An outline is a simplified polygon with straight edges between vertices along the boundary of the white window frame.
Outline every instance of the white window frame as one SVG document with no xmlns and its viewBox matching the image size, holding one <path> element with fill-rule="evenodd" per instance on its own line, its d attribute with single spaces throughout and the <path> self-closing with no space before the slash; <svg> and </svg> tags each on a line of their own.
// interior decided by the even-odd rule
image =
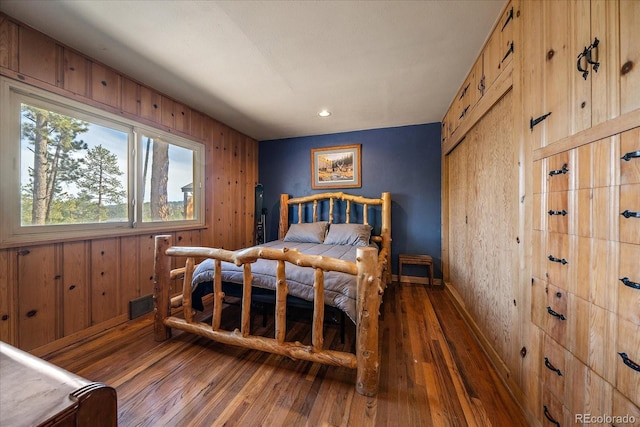
<svg viewBox="0 0 640 427">
<path fill-rule="evenodd" d="M 201 228 L 205 227 L 204 214 L 204 170 L 205 148 L 203 144 L 136 122 L 79 102 L 5 77 L 0 76 L 0 215 L 0 247 L 8 247 L 22 244 L 52 241 L 59 241 L 132 234 L 138 234 L 142 231 L 162 231 Z M 122 131 L 128 134 L 128 181 L 127 185 L 128 201 L 128 221 L 116 222 L 27 226 L 21 226 L 21 165 L 20 158 L 21 124 L 20 103 L 26 103 L 40 108 L 51 109 L 76 118 Z M 143 134 L 161 139 L 171 143 L 194 151 L 193 179 L 194 219 L 147 222 L 142 222 L 142 142 L 138 136 Z"/>
</svg>

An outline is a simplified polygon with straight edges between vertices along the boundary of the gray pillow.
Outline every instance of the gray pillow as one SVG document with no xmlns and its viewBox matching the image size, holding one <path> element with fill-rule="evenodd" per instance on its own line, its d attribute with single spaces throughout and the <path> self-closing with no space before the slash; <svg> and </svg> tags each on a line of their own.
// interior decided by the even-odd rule
<svg viewBox="0 0 640 427">
<path fill-rule="evenodd" d="M 363 224 L 330 224 L 329 231 L 324 241 L 324 244 L 361 246 L 369 246 L 372 226 Z"/>
<path fill-rule="evenodd" d="M 319 222 L 291 224 L 283 241 L 287 242 L 310 243 L 323 243 L 326 233 L 328 222 L 326 221 L 319 221 Z"/>
</svg>

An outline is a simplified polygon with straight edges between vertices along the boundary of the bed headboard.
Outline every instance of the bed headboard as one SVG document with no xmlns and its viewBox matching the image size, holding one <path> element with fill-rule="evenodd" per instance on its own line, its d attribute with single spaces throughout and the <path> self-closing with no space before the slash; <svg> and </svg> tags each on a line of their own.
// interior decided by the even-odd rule
<svg viewBox="0 0 640 427">
<path fill-rule="evenodd" d="M 290 211 L 297 211 L 297 223 L 302 223 L 307 216 L 313 220 L 308 222 L 327 221 L 333 224 L 339 218 L 344 218 L 344 223 L 350 223 L 352 219 L 352 209 L 356 210 L 354 205 L 360 207 L 361 217 L 356 222 L 374 226 L 371 239 L 379 244 L 382 248 L 386 248 L 390 257 L 391 251 L 391 194 L 387 192 L 382 193 L 380 198 L 370 198 L 339 192 L 321 193 L 290 199 L 288 194 L 281 194 L 280 205 L 279 239 L 283 239 L 288 230 L 290 222 Z M 380 224 L 370 224 L 369 219 L 369 209 L 373 206 L 380 206 Z M 325 207 L 328 203 L 328 218 L 320 218 L 319 206 Z M 311 206 L 311 215 L 308 215 L 308 206 Z M 379 234 L 375 234 L 379 226 Z M 339 207 L 341 212 L 335 211 Z M 345 203 L 335 203 L 339 201 Z"/>
</svg>

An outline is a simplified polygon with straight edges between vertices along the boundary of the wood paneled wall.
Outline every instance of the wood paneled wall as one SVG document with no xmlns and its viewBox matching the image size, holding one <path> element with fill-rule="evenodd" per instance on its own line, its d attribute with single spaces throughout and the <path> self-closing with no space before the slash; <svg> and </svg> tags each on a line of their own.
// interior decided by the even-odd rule
<svg viewBox="0 0 640 427">
<path fill-rule="evenodd" d="M 206 149 L 205 206 L 205 228 L 173 231 L 175 242 L 180 245 L 211 246 L 235 249 L 253 244 L 254 190 L 258 177 L 258 146 L 257 141 L 98 62 L 0 13 L 0 74 L 101 109 L 205 144 Z M 128 319 L 129 301 L 153 293 L 153 232 L 146 233 L 76 241 L 66 241 L 0 249 L 0 339 L 22 349 L 36 352 L 67 344 L 75 340 Z"/>
<path fill-rule="evenodd" d="M 495 58 L 493 41 L 512 33 L 513 59 L 473 95 L 462 87 L 443 120 L 443 266 L 445 284 L 533 425 L 583 425 L 586 415 L 622 417 L 612 422 L 616 425 L 630 425 L 640 422 L 640 292 L 635 285 L 640 279 L 640 218 L 623 216 L 624 211 L 640 212 L 640 157 L 640 80 L 638 30 L 640 3 L 633 0 L 512 0 L 507 6 L 482 53 L 484 68 L 479 68 L 477 60 L 466 81 L 480 81 L 497 70 L 486 70 L 486 58 Z M 501 42 L 500 51 L 512 46 Z"/>
</svg>

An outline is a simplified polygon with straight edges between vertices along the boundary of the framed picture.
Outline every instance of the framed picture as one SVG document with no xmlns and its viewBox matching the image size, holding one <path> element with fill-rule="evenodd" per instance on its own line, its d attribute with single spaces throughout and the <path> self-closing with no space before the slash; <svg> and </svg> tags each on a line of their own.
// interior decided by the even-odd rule
<svg viewBox="0 0 640 427">
<path fill-rule="evenodd" d="M 361 187 L 361 144 L 340 146 L 317 148 L 311 150 L 312 189 L 337 188 L 346 188 Z"/>
</svg>

